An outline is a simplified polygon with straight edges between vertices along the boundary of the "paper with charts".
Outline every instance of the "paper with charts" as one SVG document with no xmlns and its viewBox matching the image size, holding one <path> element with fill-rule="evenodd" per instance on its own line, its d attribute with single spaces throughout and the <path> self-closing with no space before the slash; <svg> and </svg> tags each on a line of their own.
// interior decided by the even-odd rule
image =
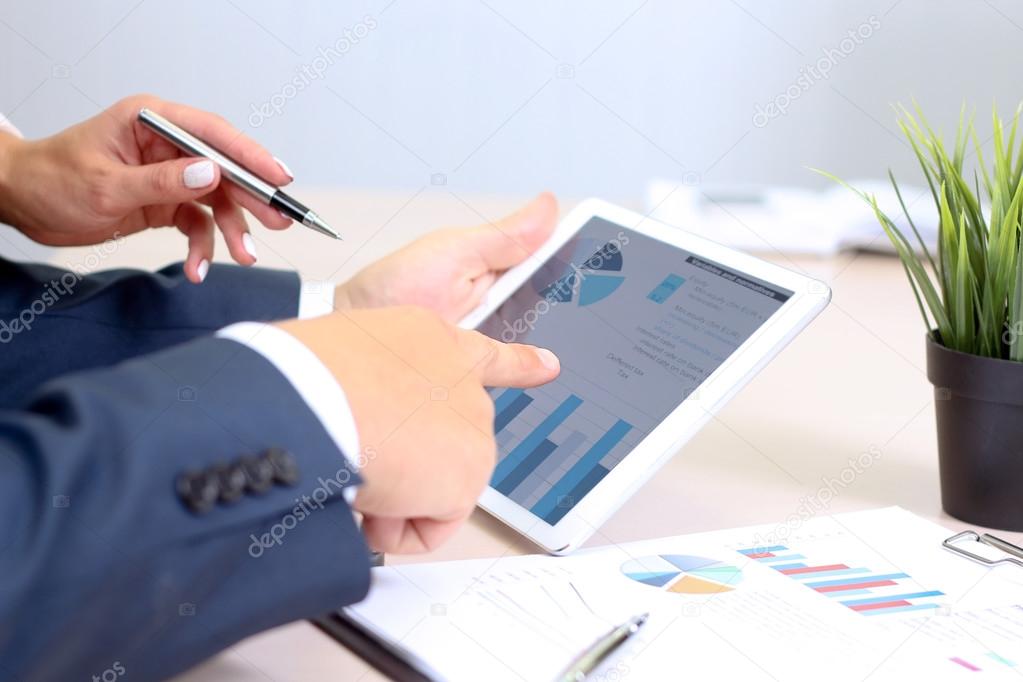
<svg viewBox="0 0 1023 682">
<path fill-rule="evenodd" d="M 572 658 L 612 626 L 644 611 L 652 614 L 644 629 L 607 661 L 593 680 L 731 679 L 752 680 L 932 680 L 1021 679 L 1023 675 L 1023 569 L 1009 565 L 988 569 L 941 548 L 940 542 L 953 533 L 897 507 L 809 519 L 796 526 L 781 524 L 652 540 L 581 551 L 570 557 L 529 556 L 376 568 L 370 597 L 350 611 L 378 632 L 402 643 L 450 680 L 553 680 Z"/>
</svg>

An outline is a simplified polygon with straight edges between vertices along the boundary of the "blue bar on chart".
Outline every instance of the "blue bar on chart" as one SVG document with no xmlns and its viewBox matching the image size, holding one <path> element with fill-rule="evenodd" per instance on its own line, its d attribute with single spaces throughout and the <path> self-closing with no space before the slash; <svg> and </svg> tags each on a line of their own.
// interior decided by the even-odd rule
<svg viewBox="0 0 1023 682">
<path fill-rule="evenodd" d="M 861 568 L 845 568 L 847 569 L 824 570 L 813 573 L 813 579 L 836 577 L 853 575 L 869 573 L 869 569 Z M 793 576 L 803 579 L 810 577 L 808 576 Z"/>
<path fill-rule="evenodd" d="M 737 550 L 742 554 L 755 559 L 775 557 L 775 553 L 785 551 L 789 551 L 787 547 L 779 545 L 764 547 Z M 801 554 L 798 558 L 804 558 Z"/>
<path fill-rule="evenodd" d="M 620 419 L 597 441 L 591 446 L 569 470 L 531 509 L 532 512 L 552 525 L 562 518 L 566 512 L 608 473 L 608 469 L 599 466 L 599 462 L 617 445 L 632 428 L 631 424 Z"/>
<path fill-rule="evenodd" d="M 685 282 L 685 278 L 675 274 L 670 274 L 656 287 L 647 295 L 647 299 L 659 304 L 663 304 Z"/>
<path fill-rule="evenodd" d="M 863 583 L 880 583 L 897 584 L 893 581 L 910 578 L 907 573 L 892 573 L 891 574 L 871 575 L 862 575 L 851 578 L 847 578 L 812 582 L 805 582 L 806 586 L 821 592 L 840 592 L 847 588 L 852 589 L 859 587 L 865 587 L 886 586 L 884 585 L 866 585 Z"/>
<path fill-rule="evenodd" d="M 515 469 L 560 425 L 582 404 L 582 399 L 571 393 L 567 398 L 514 448 L 502 459 L 498 462 L 491 480 L 491 485 L 499 489 L 504 479 Z"/>
<path fill-rule="evenodd" d="M 937 596 L 941 596 L 944 594 L 937 590 L 930 590 L 903 594 L 891 595 L 885 596 L 844 601 L 840 602 L 844 605 L 850 607 L 881 604 L 887 601 L 904 600 Z"/>
<path fill-rule="evenodd" d="M 494 434 L 500 433 L 507 425 L 512 420 L 526 408 L 529 404 L 533 402 L 533 398 L 529 395 L 520 391 L 519 395 L 515 396 L 511 402 L 498 411 L 497 403 L 495 403 Z"/>
<path fill-rule="evenodd" d="M 556 449 L 557 445 L 545 437 L 532 452 L 495 487 L 501 493 L 509 495 Z"/>
<path fill-rule="evenodd" d="M 799 554 L 787 554 L 789 555 L 774 556 L 758 560 L 762 563 L 781 563 L 792 562 L 797 560 L 801 560 L 807 558 L 803 555 Z"/>
<path fill-rule="evenodd" d="M 570 501 L 573 505 L 579 501 L 609 473 L 609 470 L 602 466 L 598 465 L 589 471 L 583 478 L 563 499 Z M 553 525 L 560 521 L 571 508 L 570 504 L 562 504 L 560 503 L 543 518 L 548 523 Z"/>
<path fill-rule="evenodd" d="M 495 414 L 499 414 L 505 409 L 519 396 L 524 394 L 524 390 L 520 388 L 508 388 L 501 393 L 494 401 Z"/>
</svg>

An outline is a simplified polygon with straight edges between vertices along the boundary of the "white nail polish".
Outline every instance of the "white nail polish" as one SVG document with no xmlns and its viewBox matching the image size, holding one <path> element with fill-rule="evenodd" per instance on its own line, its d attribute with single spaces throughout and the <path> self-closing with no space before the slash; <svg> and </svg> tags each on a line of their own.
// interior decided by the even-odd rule
<svg viewBox="0 0 1023 682">
<path fill-rule="evenodd" d="M 192 189 L 197 189 L 209 186 L 214 181 L 214 165 L 212 161 L 204 160 L 188 165 L 183 172 L 183 182 L 186 187 Z"/>
<path fill-rule="evenodd" d="M 249 233 L 245 233 L 242 238 L 242 244 L 245 250 L 254 260 L 258 259 L 256 244 L 251 234 Z"/>
<path fill-rule="evenodd" d="M 292 180 L 294 179 L 294 175 L 290 169 L 283 161 L 276 157 L 273 157 L 274 159 L 286 175 Z"/>
<path fill-rule="evenodd" d="M 203 282 L 206 278 L 210 267 L 210 263 L 207 259 L 203 259 L 197 267 L 197 272 L 200 282 Z"/>
</svg>

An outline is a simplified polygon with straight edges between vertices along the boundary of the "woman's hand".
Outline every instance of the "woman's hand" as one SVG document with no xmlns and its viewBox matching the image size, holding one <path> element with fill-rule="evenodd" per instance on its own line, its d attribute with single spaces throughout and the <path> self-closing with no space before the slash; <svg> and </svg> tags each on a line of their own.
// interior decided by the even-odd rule
<svg viewBox="0 0 1023 682">
<path fill-rule="evenodd" d="M 519 211 L 494 223 L 468 228 L 445 229 L 430 234 L 368 266 L 335 291 L 335 308 L 369 308 L 402 305 L 414 305 L 431 309 L 449 322 L 456 322 L 478 305 L 486 292 L 501 273 L 526 259 L 551 235 L 556 224 L 558 209 L 556 199 L 549 193 L 543 193 Z"/>
<path fill-rule="evenodd" d="M 219 168 L 210 161 L 189 157 L 137 121 L 139 109 L 148 107 L 218 148 L 267 181 L 278 186 L 291 182 L 290 172 L 270 154 L 219 116 L 141 94 L 122 100 L 96 116 L 47 139 L 26 142 L 0 132 L 0 221 L 9 223 L 37 242 L 53 245 L 78 245 L 93 244 L 153 227 L 175 226 L 189 238 L 185 272 L 190 280 L 199 284 L 205 276 L 214 249 L 214 220 L 222 232 L 232 257 L 240 264 L 251 265 L 256 261 L 255 246 L 241 209 L 245 208 L 270 229 L 284 229 L 292 221 L 230 183 L 221 183 Z M 212 216 L 200 204 L 212 208 Z"/>
</svg>

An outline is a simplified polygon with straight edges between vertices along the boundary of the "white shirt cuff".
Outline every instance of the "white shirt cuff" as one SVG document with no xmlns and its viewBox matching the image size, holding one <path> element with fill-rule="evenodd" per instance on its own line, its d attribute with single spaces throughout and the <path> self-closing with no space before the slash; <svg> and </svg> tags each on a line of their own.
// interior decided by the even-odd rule
<svg viewBox="0 0 1023 682">
<path fill-rule="evenodd" d="M 299 299 L 298 319 L 306 319 L 321 316 L 334 312 L 334 306 L 335 284 L 328 282 L 311 280 L 302 282 Z"/>
<path fill-rule="evenodd" d="M 21 133 L 1 111 L 0 113 L 0 132 L 5 132 L 13 135 L 19 138 L 23 137 Z"/>
<path fill-rule="evenodd" d="M 295 389 L 321 423 L 354 471 L 358 471 L 359 457 L 359 439 L 354 419 L 343 389 L 316 355 L 297 339 L 283 330 L 268 324 L 251 322 L 233 324 L 218 331 L 215 336 L 238 342 L 261 354 L 277 368 Z M 343 495 L 350 505 L 353 501 L 356 491 L 354 485 L 344 488 Z"/>
</svg>

